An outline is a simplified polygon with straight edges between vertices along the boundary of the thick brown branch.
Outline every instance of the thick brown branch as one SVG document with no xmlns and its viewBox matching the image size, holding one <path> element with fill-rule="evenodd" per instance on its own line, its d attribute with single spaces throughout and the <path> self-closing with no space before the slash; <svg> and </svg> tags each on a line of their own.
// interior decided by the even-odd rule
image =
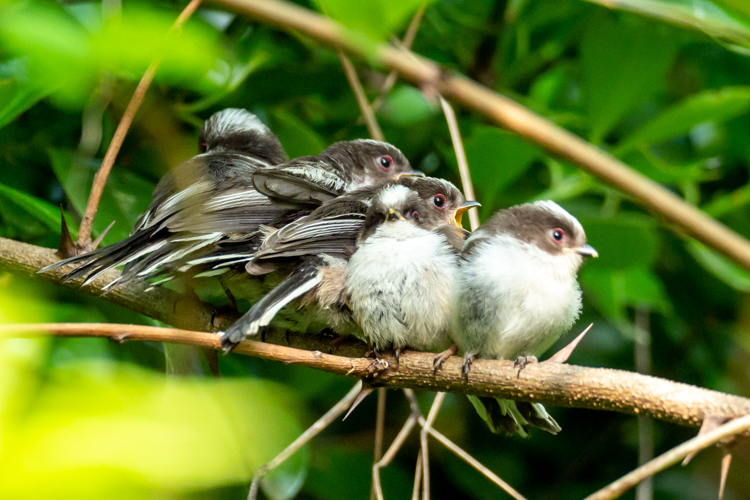
<svg viewBox="0 0 750 500">
<path fill-rule="evenodd" d="M 384 67 L 397 70 L 403 78 L 423 88 L 432 88 L 444 96 L 484 115 L 495 122 L 544 147 L 550 152 L 576 163 L 583 169 L 636 199 L 639 203 L 661 215 L 693 237 L 741 264 L 746 269 L 750 270 L 750 242 L 684 201 L 657 183 L 637 172 L 615 158 L 515 102 L 461 75 L 444 72 L 436 63 L 407 51 L 382 44 L 374 46 L 364 44 L 336 22 L 305 9 L 280 0 L 214 0 L 217 2 L 260 20 L 283 28 L 296 30 L 321 42 L 365 58 Z"/>
<path fill-rule="evenodd" d="M 465 381 L 461 371 L 461 359 L 450 358 L 436 376 L 432 376 L 433 353 L 408 352 L 403 354 L 397 367 L 393 358 L 385 357 L 390 367 L 370 382 L 374 385 L 393 388 L 407 388 L 495 397 L 510 397 L 518 400 L 535 401 L 561 406 L 587 408 L 650 416 L 671 422 L 688 425 L 700 425 L 705 414 L 733 417 L 750 414 L 750 399 L 626 371 L 548 363 L 532 364 L 518 378 L 512 361 L 478 360 L 473 364 L 469 382 Z M 6 336 L 20 336 L 48 333 L 59 336 L 107 337 L 120 342 L 131 340 L 145 340 L 185 344 L 220 349 L 220 340 L 217 334 L 184 330 L 134 325 L 82 324 L 8 325 L 0 327 L 0 333 Z M 366 347 L 351 345 L 342 349 L 348 356 L 326 354 L 318 350 L 304 350 L 293 347 L 245 340 L 233 352 L 290 364 L 301 365 L 340 375 L 358 378 L 369 378 L 373 360 L 362 357 Z"/>
<path fill-rule="evenodd" d="M 139 83 L 117 127 L 100 167 L 95 176 L 92 188 L 79 229 L 77 243 L 79 250 L 90 251 L 91 235 L 92 226 L 107 179 L 137 111 L 141 105 L 152 82 L 160 61 L 156 60 L 150 64 Z M 172 27 L 172 31 L 179 30 L 200 5 L 202 0 L 191 0 L 178 17 Z"/>
</svg>

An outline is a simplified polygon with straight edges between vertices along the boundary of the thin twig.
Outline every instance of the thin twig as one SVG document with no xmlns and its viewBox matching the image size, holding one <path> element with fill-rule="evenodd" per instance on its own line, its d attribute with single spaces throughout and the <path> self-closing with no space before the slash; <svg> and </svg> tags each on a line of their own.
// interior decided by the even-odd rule
<svg viewBox="0 0 750 500">
<path fill-rule="evenodd" d="M 444 97 L 440 96 L 440 101 L 449 129 L 458 166 L 463 189 L 466 199 L 475 200 L 475 195 L 474 191 L 467 159 L 456 116 L 452 107 Z M 476 230 L 480 224 L 478 210 L 476 207 L 469 210 L 470 226 L 472 231 Z"/>
<path fill-rule="evenodd" d="M 374 139 L 380 141 L 384 141 L 384 136 L 375 116 L 374 112 L 368 100 L 359 78 L 353 65 L 343 51 L 337 50 L 338 56 L 344 69 L 345 74 L 350 85 L 353 91 L 359 107 L 361 111 L 370 135 Z"/>
<path fill-rule="evenodd" d="M 422 477 L 423 477 L 422 470 L 423 472 L 422 466 L 421 453 L 421 449 L 418 453 L 416 466 L 415 473 L 415 477 L 413 489 L 412 494 L 412 500 L 419 500 L 419 495 Z"/>
<path fill-rule="evenodd" d="M 495 484 L 517 500 L 527 500 L 522 495 L 490 470 L 461 448 L 439 432 L 427 424 L 425 418 L 420 418 L 419 423 L 424 429 L 438 441 L 455 454 L 489 479 Z"/>
<path fill-rule="evenodd" d="M 383 500 L 383 494 L 380 479 L 380 469 L 390 464 L 396 454 L 400 449 L 417 422 L 417 417 L 411 414 L 406 422 L 383 457 L 372 466 L 372 477 L 374 493 L 377 500 Z"/>
<path fill-rule="evenodd" d="M 648 309 L 640 307 L 635 311 L 635 324 L 636 328 L 635 343 L 635 368 L 639 373 L 650 374 L 651 370 L 651 340 L 649 314 Z M 639 447 L 638 466 L 643 465 L 654 458 L 653 439 L 653 422 L 650 417 L 638 416 L 638 435 Z M 636 491 L 636 500 L 653 500 L 653 481 L 649 478 L 638 485 Z"/>
<path fill-rule="evenodd" d="M 687 203 L 665 188 L 606 153 L 517 103 L 461 75 L 444 71 L 433 61 L 384 44 L 374 45 L 365 43 L 340 25 L 309 10 L 281 0 L 216 0 L 221 4 L 231 7 L 257 19 L 287 29 L 295 30 L 319 41 L 365 58 L 372 62 L 397 71 L 404 78 L 421 87 L 434 87 L 437 92 L 457 103 L 476 111 L 557 155 L 576 163 L 584 170 L 634 198 L 643 206 L 658 213 L 691 236 L 739 263 L 750 271 L 750 243 L 746 239 Z"/>
<path fill-rule="evenodd" d="M 375 479 L 375 468 L 381 459 L 383 450 L 384 432 L 386 409 L 386 400 L 387 398 L 386 389 L 381 387 L 377 391 L 377 401 L 376 420 L 374 446 L 373 477 Z M 375 497 L 377 494 L 377 489 L 380 485 L 376 485 L 374 481 L 373 481 L 371 497 Z M 378 474 L 378 484 L 379 482 L 379 472 Z M 382 491 L 380 495 L 382 496 Z"/>
<path fill-rule="evenodd" d="M 420 447 L 422 455 L 422 462 L 423 475 L 422 482 L 423 500 L 429 500 L 430 496 L 430 484 L 429 461 L 429 451 L 427 435 L 435 420 L 443 403 L 445 396 L 445 392 L 438 392 L 435 396 L 426 420 L 420 433 Z"/>
<path fill-rule="evenodd" d="M 410 49 L 413 43 L 421 23 L 428 2 L 424 2 L 417 11 L 411 21 L 408 27 L 404 37 L 400 44 L 402 46 Z M 377 111 L 385 101 L 387 95 L 397 81 L 398 75 L 398 71 L 392 70 L 385 79 L 378 96 L 372 104 L 373 111 Z"/>
<path fill-rule="evenodd" d="M 143 102 L 146 93 L 152 82 L 160 62 L 158 58 L 150 64 L 139 83 L 117 127 L 100 167 L 95 176 L 92 188 L 78 232 L 77 245 L 81 250 L 90 250 L 92 226 L 107 179 L 137 111 Z M 202 0 L 191 0 L 175 21 L 170 31 L 178 31 L 200 5 Z"/>
<path fill-rule="evenodd" d="M 602 489 L 589 496 L 584 500 L 610 500 L 618 497 L 637 484 L 663 470 L 674 465 L 690 454 L 708 447 L 729 437 L 742 433 L 750 428 L 750 413 L 727 423 L 707 433 L 697 436 L 670 450 L 640 467 L 634 470 Z"/>
<path fill-rule="evenodd" d="M 303 446 L 325 429 L 342 414 L 348 409 L 358 394 L 362 387 L 362 381 L 358 381 L 347 394 L 317 421 L 304 432 L 277 456 L 269 462 L 256 470 L 253 478 L 248 496 L 248 500 L 256 500 L 260 484 L 263 478 L 270 472 L 287 460 Z"/>
</svg>

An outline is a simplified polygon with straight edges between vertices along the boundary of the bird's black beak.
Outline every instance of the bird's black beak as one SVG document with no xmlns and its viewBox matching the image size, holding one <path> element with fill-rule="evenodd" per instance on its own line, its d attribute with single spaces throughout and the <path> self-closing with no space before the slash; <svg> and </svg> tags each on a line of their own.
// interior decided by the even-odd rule
<svg viewBox="0 0 750 500">
<path fill-rule="evenodd" d="M 425 177 L 426 175 L 422 172 L 418 170 L 411 170 L 411 171 L 398 174 L 397 179 L 399 179 L 403 177 Z"/>
<path fill-rule="evenodd" d="M 482 205 L 478 202 L 474 201 L 466 201 L 456 209 L 454 213 L 454 218 L 453 223 L 458 227 L 462 227 L 462 218 L 463 214 L 471 208 L 475 207 L 479 207 Z"/>
<path fill-rule="evenodd" d="M 598 257 L 598 252 L 590 245 L 587 244 L 580 247 L 575 247 L 571 249 L 574 252 L 585 257 L 591 257 L 595 258 Z"/>
<path fill-rule="evenodd" d="M 387 211 L 386 218 L 386 222 L 394 221 L 399 220 L 405 220 L 405 219 L 398 210 L 391 208 Z"/>
</svg>

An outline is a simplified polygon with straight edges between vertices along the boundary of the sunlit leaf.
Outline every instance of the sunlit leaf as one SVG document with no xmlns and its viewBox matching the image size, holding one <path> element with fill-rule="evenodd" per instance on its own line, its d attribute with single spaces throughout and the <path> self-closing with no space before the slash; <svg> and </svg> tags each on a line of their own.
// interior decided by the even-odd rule
<svg viewBox="0 0 750 500">
<path fill-rule="evenodd" d="M 182 378 L 166 380 L 163 376 L 132 367 L 98 361 L 71 364 L 54 372 L 51 377 L 34 395 L 34 405 L 4 422 L 4 440 L 0 460 L 6 475 L 2 491 L 11 497 L 40 498 L 52 496 L 56 498 L 143 498 L 146 492 L 181 493 L 235 483 L 246 483 L 255 469 L 275 455 L 301 431 L 290 395 L 282 386 L 259 380 L 214 380 Z M 0 350 L 8 349 L 8 341 L 1 341 Z"/>
<path fill-rule="evenodd" d="M 653 144 L 670 139 L 678 135 L 687 133 L 696 125 L 706 122 L 722 122 L 745 114 L 750 107 L 750 87 L 731 87 L 718 90 L 708 90 L 688 98 L 664 112 L 624 139 L 617 149 L 618 155 L 640 143 Z"/>
<path fill-rule="evenodd" d="M 750 292 L 750 274 L 725 257 L 710 249 L 704 245 L 694 240 L 690 240 L 687 244 L 687 248 L 690 253 L 703 267 L 732 288 L 744 292 Z"/>
<path fill-rule="evenodd" d="M 392 34 L 408 20 L 426 0 L 369 0 L 365 2 L 353 2 L 349 0 L 315 0 L 322 12 L 338 21 L 351 30 L 363 33 L 374 40 L 383 40 Z"/>
<path fill-rule="evenodd" d="M 746 24 L 728 14 L 714 3 L 707 0 L 586 0 L 610 8 L 615 8 L 635 12 L 639 14 L 704 32 L 730 47 L 744 52 L 750 49 L 750 27 Z M 721 0 L 727 2 L 742 2 L 745 0 Z"/>
</svg>

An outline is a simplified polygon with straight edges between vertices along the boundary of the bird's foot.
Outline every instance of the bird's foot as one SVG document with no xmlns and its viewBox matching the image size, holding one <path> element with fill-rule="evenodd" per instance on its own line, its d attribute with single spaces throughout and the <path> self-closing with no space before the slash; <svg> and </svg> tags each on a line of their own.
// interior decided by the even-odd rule
<svg viewBox="0 0 750 500">
<path fill-rule="evenodd" d="M 462 373 L 466 381 L 469 382 L 469 373 L 471 369 L 471 366 L 476 355 L 466 353 L 468 354 L 464 355 L 462 367 Z"/>
<path fill-rule="evenodd" d="M 390 364 L 386 360 L 382 359 L 375 358 L 373 362 L 368 366 L 368 375 L 370 378 L 374 378 L 388 370 Z"/>
<path fill-rule="evenodd" d="M 401 347 L 394 349 L 394 355 L 396 363 L 395 364 L 397 368 L 400 364 L 400 357 L 402 353 L 403 352 L 408 349 L 405 347 Z"/>
<path fill-rule="evenodd" d="M 442 352 L 437 355 L 433 360 L 433 375 L 435 376 L 440 368 L 442 368 L 443 363 L 448 359 L 457 353 L 458 347 L 455 343 L 449 347 L 449 348 Z"/>
<path fill-rule="evenodd" d="M 520 373 L 527 365 L 540 362 L 536 356 L 518 356 L 514 362 L 514 368 L 518 366 L 517 378 L 520 378 Z"/>
</svg>

